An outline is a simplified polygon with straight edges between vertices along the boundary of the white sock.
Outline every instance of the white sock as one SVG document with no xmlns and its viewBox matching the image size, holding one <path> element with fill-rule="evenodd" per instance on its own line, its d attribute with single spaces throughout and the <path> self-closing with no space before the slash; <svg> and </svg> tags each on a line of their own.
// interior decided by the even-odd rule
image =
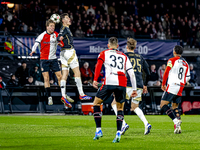
<svg viewBox="0 0 200 150">
<path fill-rule="evenodd" d="M 60 85 L 61 89 L 61 92 L 62 96 L 66 98 L 66 80 L 61 80 L 60 84 L 61 86 Z"/>
<path fill-rule="evenodd" d="M 178 123 L 178 119 L 176 118 L 174 119 L 173 120 L 174 124 L 177 124 Z"/>
<path fill-rule="evenodd" d="M 100 128 L 96 128 L 96 132 L 99 132 L 101 130 L 101 126 Z"/>
<path fill-rule="evenodd" d="M 83 91 L 82 82 L 80 77 L 75 77 L 75 80 L 76 84 L 79 94 L 79 95 L 84 96 L 85 95 Z"/>
<path fill-rule="evenodd" d="M 114 111 L 116 116 L 117 116 L 117 107 L 115 103 L 113 106 L 112 104 L 112 107 Z M 126 124 L 125 120 L 123 120 L 123 122 L 122 126 L 125 126 Z"/>
<path fill-rule="evenodd" d="M 142 111 L 138 106 L 134 111 L 143 122 L 145 126 L 149 123 L 148 122 L 145 117 Z"/>
</svg>

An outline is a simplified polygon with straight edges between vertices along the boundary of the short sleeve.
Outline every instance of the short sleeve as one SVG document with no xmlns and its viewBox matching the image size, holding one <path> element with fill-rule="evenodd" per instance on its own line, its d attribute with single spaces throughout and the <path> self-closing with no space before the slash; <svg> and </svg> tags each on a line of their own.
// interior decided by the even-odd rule
<svg viewBox="0 0 200 150">
<path fill-rule="evenodd" d="M 42 40 L 44 36 L 44 33 L 40 34 L 36 39 L 35 42 L 41 43 Z"/>
</svg>

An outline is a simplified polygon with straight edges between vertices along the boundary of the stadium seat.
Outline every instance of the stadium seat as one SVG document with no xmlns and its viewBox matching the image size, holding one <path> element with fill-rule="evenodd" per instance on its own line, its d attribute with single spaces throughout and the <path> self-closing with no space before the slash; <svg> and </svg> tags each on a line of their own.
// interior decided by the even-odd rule
<svg viewBox="0 0 200 150">
<path fill-rule="evenodd" d="M 194 101 L 192 104 L 192 109 L 200 109 L 200 102 L 198 101 Z"/>
<path fill-rule="evenodd" d="M 89 102 L 87 103 L 82 103 L 82 111 L 84 115 L 94 114 L 93 113 L 93 103 Z M 103 105 L 101 105 L 100 107 L 101 109 L 101 113 L 103 110 Z"/>
<path fill-rule="evenodd" d="M 192 109 L 192 105 L 190 101 L 184 101 L 181 106 L 182 106 L 182 109 L 183 113 L 184 113 L 191 110 Z"/>
</svg>

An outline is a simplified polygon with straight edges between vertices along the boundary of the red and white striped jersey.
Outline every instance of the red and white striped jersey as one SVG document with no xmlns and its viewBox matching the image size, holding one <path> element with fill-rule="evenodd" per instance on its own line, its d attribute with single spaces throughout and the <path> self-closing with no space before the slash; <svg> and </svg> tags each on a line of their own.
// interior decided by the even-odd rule
<svg viewBox="0 0 200 150">
<path fill-rule="evenodd" d="M 104 85 L 113 85 L 126 87 L 127 83 L 126 72 L 127 71 L 130 69 L 132 69 L 132 66 L 128 57 L 123 53 L 117 50 L 113 49 L 109 49 L 104 51 L 103 51 L 99 54 L 98 59 L 97 66 L 96 66 L 95 70 L 94 81 L 97 81 L 99 76 L 102 64 L 104 64 L 105 68 L 105 76 Z M 100 62 L 100 65 L 98 65 L 99 64 Z"/>
<path fill-rule="evenodd" d="M 176 56 L 177 57 L 170 58 L 167 63 L 167 66 L 165 72 L 163 76 L 163 81 L 162 83 L 163 87 L 166 83 L 166 82 L 168 78 L 168 83 L 166 91 L 173 94 L 180 96 L 182 96 L 182 92 L 184 87 L 186 83 L 190 78 L 190 72 L 188 63 L 186 62 L 184 58 Z"/>
<path fill-rule="evenodd" d="M 50 34 L 47 33 L 47 31 L 44 31 L 44 32 L 40 34 L 37 38 L 35 42 L 36 42 L 40 43 L 41 47 L 40 52 L 40 59 L 47 60 L 52 59 L 56 59 L 57 42 L 58 33 L 55 30 L 54 33 Z"/>
</svg>

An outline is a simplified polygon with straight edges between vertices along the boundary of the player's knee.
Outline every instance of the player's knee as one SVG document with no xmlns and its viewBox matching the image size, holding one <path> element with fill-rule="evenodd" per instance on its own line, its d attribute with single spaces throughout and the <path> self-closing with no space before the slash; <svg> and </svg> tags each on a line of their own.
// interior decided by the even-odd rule
<svg viewBox="0 0 200 150">
<path fill-rule="evenodd" d="M 93 106 L 100 106 L 102 102 L 103 101 L 98 98 L 96 96 L 93 103 Z"/>
<path fill-rule="evenodd" d="M 49 77 L 44 77 L 44 82 L 47 83 L 49 82 Z"/>
<path fill-rule="evenodd" d="M 77 71 L 75 72 L 74 73 L 75 78 L 76 77 L 80 77 L 80 73 L 81 72 Z"/>
<path fill-rule="evenodd" d="M 61 81 L 62 77 L 61 73 L 60 75 L 57 75 L 58 82 L 59 81 Z"/>
<path fill-rule="evenodd" d="M 139 105 L 140 104 L 136 104 L 132 102 L 131 105 L 131 109 L 134 111 Z"/>
</svg>

